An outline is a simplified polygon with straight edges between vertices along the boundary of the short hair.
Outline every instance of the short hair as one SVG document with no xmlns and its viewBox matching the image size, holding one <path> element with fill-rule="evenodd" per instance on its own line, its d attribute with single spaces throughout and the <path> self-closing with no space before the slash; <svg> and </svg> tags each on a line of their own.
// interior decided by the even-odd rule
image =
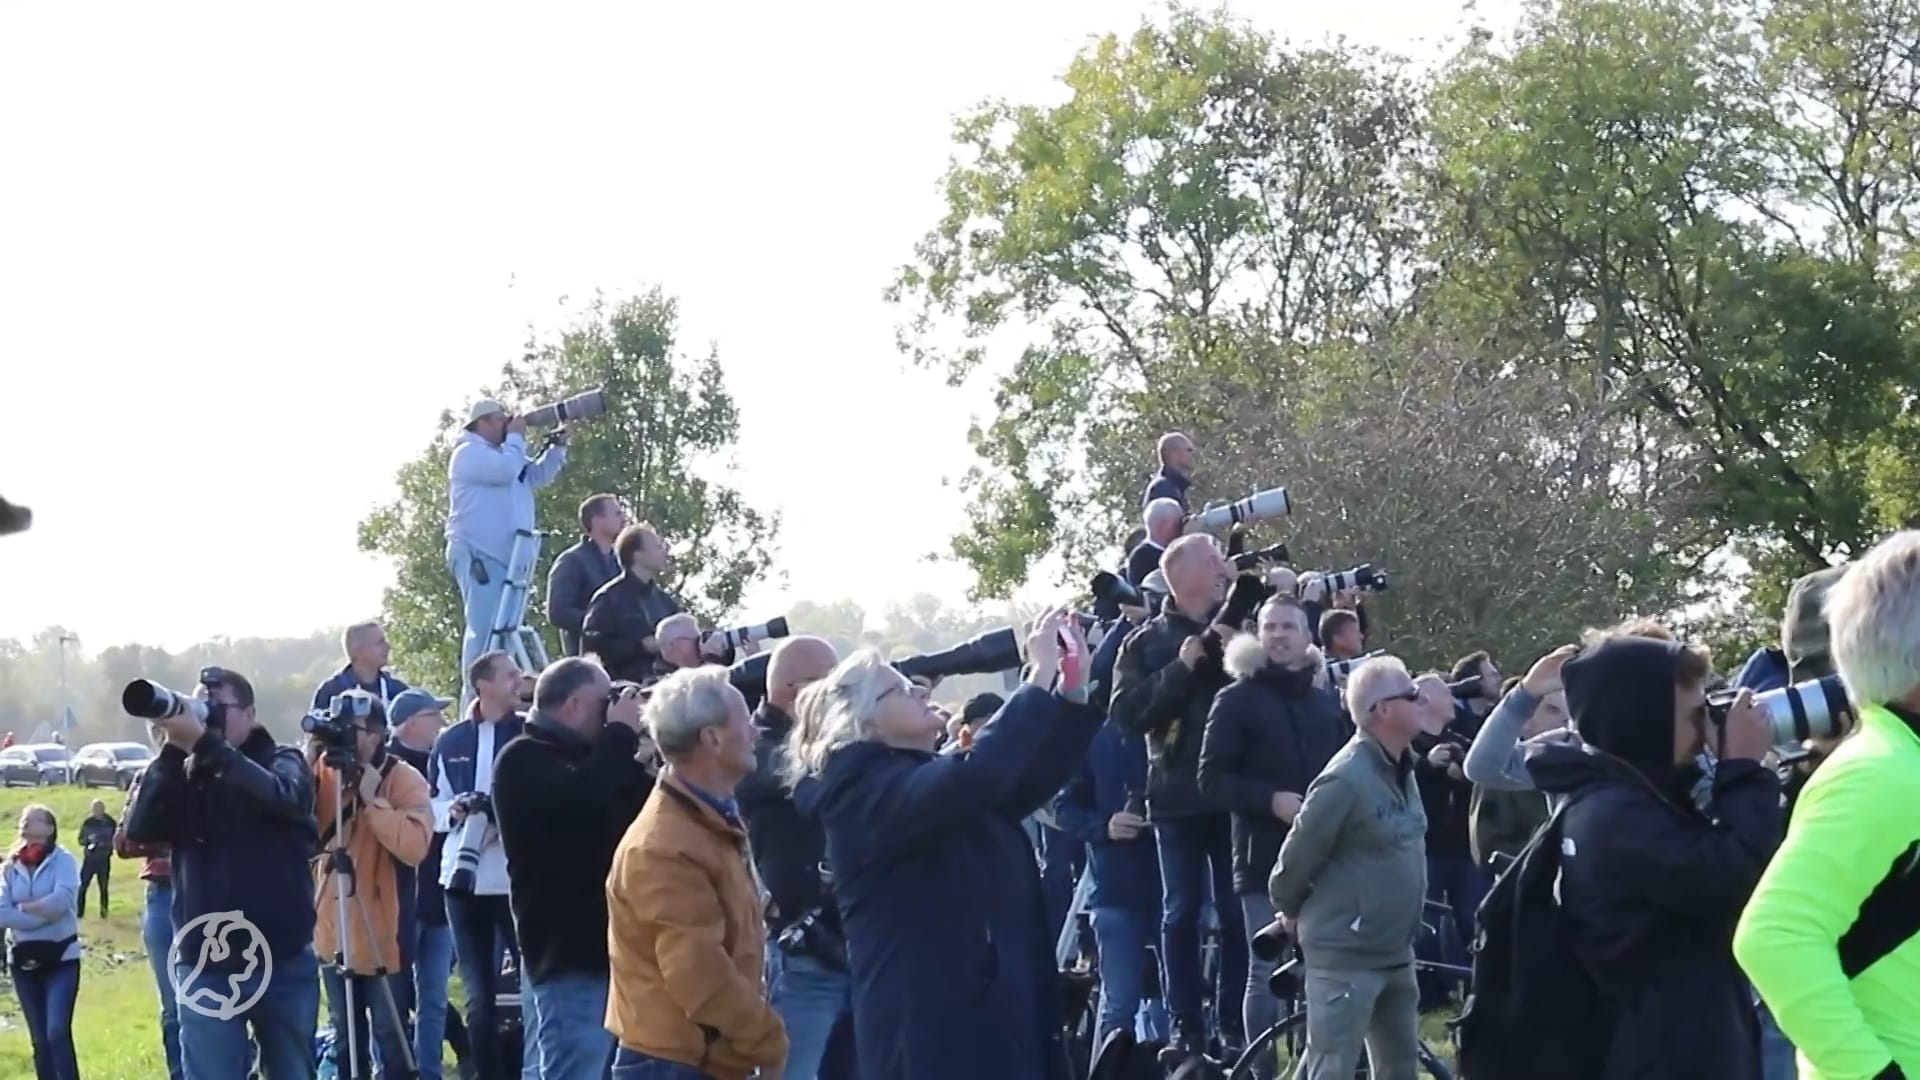
<svg viewBox="0 0 1920 1080">
<path fill-rule="evenodd" d="M 242 674 L 222 668 L 220 685 L 230 690 L 234 700 L 234 707 L 245 709 L 254 707 L 256 700 L 255 689 L 251 681 Z"/>
<path fill-rule="evenodd" d="M 729 670 L 714 664 L 675 671 L 654 686 L 646 707 L 646 722 L 657 746 L 668 758 L 683 758 L 697 748 L 701 731 L 726 725 L 730 718 L 731 698 L 741 696 L 731 684 Z"/>
<path fill-rule="evenodd" d="M 1611 627 L 1589 629 L 1582 635 L 1581 644 L 1584 648 L 1591 649 L 1613 638 L 1630 636 L 1663 641 L 1675 641 L 1675 635 L 1663 622 L 1650 617 L 1633 617 Z"/>
<path fill-rule="evenodd" d="M 1161 436 L 1157 443 L 1156 450 L 1158 459 L 1164 464 L 1171 449 L 1181 442 L 1191 443 L 1190 439 L 1182 433 L 1176 432 L 1169 432 Z"/>
<path fill-rule="evenodd" d="M 1176 520 L 1184 517 L 1185 513 L 1178 501 L 1170 498 L 1157 498 L 1148 502 L 1142 512 L 1142 523 L 1145 528 L 1143 536 L 1148 533 L 1156 522 L 1164 520 Z"/>
<path fill-rule="evenodd" d="M 605 671 L 597 662 L 580 657 L 566 657 L 549 665 L 537 678 L 534 691 L 535 708 L 549 712 L 557 710 L 582 689 L 594 684 Z"/>
<path fill-rule="evenodd" d="M 1455 682 L 1481 676 L 1481 666 L 1492 662 L 1491 654 L 1484 650 L 1478 650 L 1454 662 L 1448 677 L 1448 681 Z"/>
<path fill-rule="evenodd" d="M 1363 728 L 1367 726 L 1366 719 L 1375 705 L 1393 695 L 1388 692 L 1388 686 L 1404 683 L 1416 685 L 1403 660 L 1390 655 L 1383 655 L 1353 669 L 1347 679 L 1344 698 L 1348 713 L 1355 725 Z"/>
<path fill-rule="evenodd" d="M 467 675 L 470 688 L 477 690 L 478 686 L 493 675 L 496 662 L 510 656 L 505 650 L 493 650 L 485 653 L 475 659 L 469 667 Z"/>
<path fill-rule="evenodd" d="M 1159 564 L 1163 574 L 1170 574 L 1173 567 L 1185 558 L 1187 553 L 1202 546 L 1216 545 L 1216 541 L 1209 535 L 1202 533 L 1192 533 L 1181 536 L 1169 544 L 1163 552 Z"/>
<path fill-rule="evenodd" d="M 1358 628 L 1360 620 L 1356 612 L 1338 607 L 1323 611 L 1319 620 L 1318 635 L 1322 642 L 1330 641 L 1350 627 Z"/>
<path fill-rule="evenodd" d="M 1006 703 L 1001 695 L 990 692 L 983 692 L 972 697 L 965 704 L 960 715 L 962 722 L 967 725 L 977 724 L 992 718 Z"/>
<path fill-rule="evenodd" d="M 631 566 L 633 558 L 645 544 L 647 535 L 652 534 L 657 536 L 657 532 L 649 522 L 637 522 L 627 525 L 618 535 L 615 542 L 616 556 L 623 571 Z"/>
<path fill-rule="evenodd" d="M 1835 667 L 1854 700 L 1863 706 L 1901 703 L 1920 683 L 1920 659 L 1914 642 L 1920 641 L 1920 531 L 1903 530 L 1880 542 L 1851 566 L 1827 592 L 1825 610 L 1830 633 L 1830 649 Z"/>
<path fill-rule="evenodd" d="M 368 619 L 348 625 L 343 632 L 341 640 L 343 652 L 351 652 L 356 640 L 368 631 L 382 628 L 382 623 L 376 619 Z"/>
<path fill-rule="evenodd" d="M 1674 680 L 1677 684 L 1692 685 L 1698 683 L 1704 683 L 1713 676 L 1713 666 L 1710 652 L 1706 646 L 1689 644 L 1681 647 L 1676 657 Z"/>
<path fill-rule="evenodd" d="M 655 628 L 654 633 L 657 643 L 662 644 L 671 639 L 687 638 L 698 641 L 700 634 L 699 623 L 695 616 L 684 612 L 679 612 L 661 619 Z"/>
<path fill-rule="evenodd" d="M 1265 598 L 1256 611 L 1256 621 L 1264 621 L 1269 608 L 1287 609 L 1299 612 L 1302 624 L 1307 624 L 1307 615 L 1303 604 L 1295 597 L 1285 593 L 1277 592 Z"/>
<path fill-rule="evenodd" d="M 583 533 L 589 529 L 593 521 L 608 510 L 618 505 L 618 497 L 608 493 L 599 493 L 590 496 L 580 503 L 578 511 L 580 526 Z"/>
</svg>

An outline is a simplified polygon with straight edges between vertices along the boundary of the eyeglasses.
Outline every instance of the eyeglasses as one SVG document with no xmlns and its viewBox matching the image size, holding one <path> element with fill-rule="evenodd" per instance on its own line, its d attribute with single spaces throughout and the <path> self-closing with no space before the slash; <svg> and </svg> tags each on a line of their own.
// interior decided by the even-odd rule
<svg viewBox="0 0 1920 1080">
<path fill-rule="evenodd" d="M 1386 704 L 1397 701 L 1416 703 L 1423 699 L 1419 687 L 1413 687 L 1401 693 L 1388 696 L 1377 701 L 1370 707 L 1370 711 L 1375 711 Z"/>
<path fill-rule="evenodd" d="M 902 693 L 909 694 L 916 699 L 924 701 L 930 698 L 931 691 L 914 682 L 904 685 L 898 685 L 891 687 L 880 694 L 877 700 L 884 700 L 892 695 Z"/>
</svg>

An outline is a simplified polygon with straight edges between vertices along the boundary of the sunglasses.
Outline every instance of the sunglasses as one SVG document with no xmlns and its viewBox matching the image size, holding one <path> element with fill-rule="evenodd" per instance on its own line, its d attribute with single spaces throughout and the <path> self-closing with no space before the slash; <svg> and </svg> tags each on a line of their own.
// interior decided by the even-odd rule
<svg viewBox="0 0 1920 1080">
<path fill-rule="evenodd" d="M 1397 701 L 1416 703 L 1422 700 L 1422 695 L 1418 687 L 1413 687 L 1402 693 L 1390 695 L 1379 700 L 1371 706 L 1371 710 L 1376 710 L 1386 704 Z"/>
</svg>

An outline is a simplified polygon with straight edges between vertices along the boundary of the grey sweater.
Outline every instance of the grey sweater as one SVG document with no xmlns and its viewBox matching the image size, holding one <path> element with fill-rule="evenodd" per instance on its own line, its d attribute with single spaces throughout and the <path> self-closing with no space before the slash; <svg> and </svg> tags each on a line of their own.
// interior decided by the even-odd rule
<svg viewBox="0 0 1920 1080">
<path fill-rule="evenodd" d="M 1549 731 L 1523 741 L 1521 736 L 1527 723 L 1539 706 L 1540 699 L 1516 685 L 1492 711 L 1471 744 L 1462 766 L 1468 780 L 1484 788 L 1509 791 L 1537 791 L 1526 764 L 1528 749 L 1551 744 L 1580 745 L 1579 735 L 1570 729 Z M 1549 809 L 1556 808 L 1563 796 L 1549 797 Z"/>
<path fill-rule="evenodd" d="M 1412 963 L 1414 940 L 1420 931 L 1426 886 L 1425 836 L 1427 820 L 1413 776 L 1411 754 L 1396 765 L 1377 743 L 1357 734 L 1309 785 L 1303 803 L 1282 846 L 1268 886 L 1276 911 L 1297 918 L 1296 930 L 1306 962 L 1311 968 L 1337 970 L 1378 970 Z"/>
</svg>

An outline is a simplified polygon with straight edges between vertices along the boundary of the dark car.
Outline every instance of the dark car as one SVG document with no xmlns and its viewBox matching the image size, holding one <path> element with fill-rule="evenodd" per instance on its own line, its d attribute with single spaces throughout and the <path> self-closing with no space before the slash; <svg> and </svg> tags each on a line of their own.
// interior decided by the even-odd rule
<svg viewBox="0 0 1920 1080">
<path fill-rule="evenodd" d="M 107 786 L 127 791 L 136 776 L 154 759 L 153 751 L 144 744 L 127 742 L 89 744 L 74 755 L 71 764 L 72 783 L 85 787 Z"/>
<path fill-rule="evenodd" d="M 57 744 L 35 744 L 9 748 L 0 752 L 0 785 L 46 786 L 69 783 L 69 754 L 66 748 Z"/>
</svg>

